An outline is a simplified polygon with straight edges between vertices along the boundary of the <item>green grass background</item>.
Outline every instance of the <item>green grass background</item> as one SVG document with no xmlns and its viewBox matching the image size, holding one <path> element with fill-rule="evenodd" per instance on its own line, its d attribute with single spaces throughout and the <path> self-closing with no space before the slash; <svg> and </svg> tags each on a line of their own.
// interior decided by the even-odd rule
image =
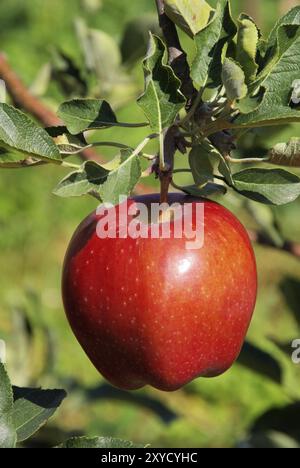
<svg viewBox="0 0 300 468">
<path fill-rule="evenodd" d="M 148 388 L 130 395 L 123 394 L 113 395 L 103 390 L 97 395 L 89 390 L 102 385 L 103 381 L 87 359 L 74 338 L 65 319 L 60 294 L 60 279 L 63 257 L 72 233 L 83 217 L 95 208 L 95 202 L 90 198 L 61 200 L 50 193 L 64 173 L 60 168 L 41 167 L 34 170 L 0 172 L 0 337 L 7 341 L 9 370 L 15 384 L 22 385 L 65 386 L 69 392 L 69 397 L 48 426 L 35 439 L 35 444 L 54 444 L 70 433 L 119 437 L 158 447 L 233 447 L 246 438 L 254 421 L 268 409 L 287 405 L 300 397 L 299 368 L 269 338 L 285 343 L 300 337 L 299 318 L 287 304 L 282 291 L 282 282 L 288 278 L 300 282 L 299 261 L 284 253 L 261 247 L 256 248 L 260 282 L 258 303 L 248 338 L 277 359 L 283 370 L 283 381 L 280 385 L 237 364 L 223 376 L 210 380 L 198 379 L 182 390 L 169 394 Z M 83 15 L 90 26 L 104 30 L 120 41 L 126 22 L 132 18 L 147 11 L 153 11 L 153 2 L 149 0 L 103 0 L 102 9 L 92 14 L 84 12 L 80 0 L 2 0 L 0 4 L 0 47 L 7 55 L 11 64 L 29 87 L 42 65 L 50 59 L 52 46 L 61 48 L 78 62 L 80 58 L 73 27 L 74 18 Z M 278 218 L 288 239 L 300 240 L 299 210 L 300 202 L 277 210 Z M 260 4 L 262 28 L 266 33 L 277 16 L 278 1 L 266 0 Z M 134 145 L 143 138 L 143 130 L 126 131 L 118 128 L 114 133 L 115 139 Z M 138 121 L 142 115 L 134 103 L 119 109 L 120 120 Z M 52 84 L 43 100 L 55 109 L 63 98 L 56 84 Z M 280 132 L 262 135 L 270 144 L 292 135 L 299 136 L 299 126 Z M 226 203 L 246 224 L 253 225 L 253 221 L 237 204 L 234 198 L 230 197 Z M 139 66 L 134 73 L 139 87 L 142 82 L 142 72 Z M 50 330 L 53 352 L 49 354 L 46 342 Z M 234 11 L 240 10 L 242 2 L 233 0 Z M 24 317 L 28 319 L 34 330 L 30 331 Z M 105 138 L 112 138 L 112 132 L 108 130 Z M 155 404 L 155 410 L 149 408 L 150 401 Z"/>
</svg>

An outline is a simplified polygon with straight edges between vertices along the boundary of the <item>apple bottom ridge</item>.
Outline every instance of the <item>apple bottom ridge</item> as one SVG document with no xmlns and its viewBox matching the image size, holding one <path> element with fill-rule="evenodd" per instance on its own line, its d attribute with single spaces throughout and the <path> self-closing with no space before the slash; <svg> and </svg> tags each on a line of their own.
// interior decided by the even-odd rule
<svg viewBox="0 0 300 468">
<path fill-rule="evenodd" d="M 95 348 L 88 353 L 85 351 L 88 357 L 100 374 L 112 385 L 120 390 L 131 391 L 138 390 L 146 386 L 150 386 L 160 391 L 171 392 L 177 391 L 192 381 L 199 378 L 212 378 L 220 376 L 232 367 L 238 358 L 241 351 L 242 345 L 237 349 L 232 351 L 232 354 L 226 353 L 226 361 L 217 363 L 213 366 L 204 368 L 202 363 L 192 358 L 194 369 L 199 369 L 192 372 L 190 370 L 190 363 L 181 362 L 179 366 L 172 369 L 164 362 L 164 370 L 160 365 L 159 361 L 152 362 L 145 355 L 141 356 L 142 366 L 133 356 L 133 361 L 129 360 L 129 351 L 122 353 L 119 349 L 120 355 L 116 365 L 110 360 L 110 353 L 107 355 L 101 353 Z M 80 342 L 83 349 L 88 349 L 85 340 L 81 341 L 82 336 L 77 336 L 78 341 Z M 108 366 L 99 366 L 99 362 L 111 362 Z M 175 355 L 172 360 L 180 362 L 180 356 Z M 213 349 L 209 354 L 214 357 L 215 353 Z M 204 348 L 203 352 L 208 354 L 208 350 Z M 168 355 L 168 349 L 165 349 L 165 354 Z M 215 358 L 212 356 L 211 361 L 213 362 Z M 182 375 L 181 380 L 177 375 Z M 110 348 L 110 342 L 106 348 Z M 77 332 L 73 329 L 75 336 Z M 113 361 L 116 359 L 114 355 Z M 140 354 L 137 349 L 137 354 Z M 120 366 L 121 362 L 124 365 Z"/>
</svg>

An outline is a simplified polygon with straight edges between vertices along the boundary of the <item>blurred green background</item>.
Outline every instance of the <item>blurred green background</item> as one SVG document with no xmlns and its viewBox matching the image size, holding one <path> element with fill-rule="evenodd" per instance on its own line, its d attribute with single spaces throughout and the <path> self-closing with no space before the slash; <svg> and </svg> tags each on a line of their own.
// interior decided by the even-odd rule
<svg viewBox="0 0 300 468">
<path fill-rule="evenodd" d="M 260 281 L 258 304 L 241 360 L 226 375 L 210 380 L 198 379 L 180 391 L 168 394 L 148 388 L 132 393 L 120 392 L 107 385 L 94 369 L 75 340 L 65 319 L 60 294 L 60 278 L 63 259 L 68 242 L 76 226 L 96 205 L 92 198 L 61 200 L 50 193 L 64 175 L 61 168 L 40 167 L 33 170 L 0 171 L 0 337 L 6 341 L 8 350 L 8 367 L 14 385 L 64 387 L 70 395 L 49 425 L 41 431 L 30 444 L 36 446 L 55 445 L 69 434 L 81 434 L 119 437 L 158 447 L 295 446 L 300 443 L 300 368 L 291 361 L 291 341 L 300 337 L 300 274 L 299 259 L 271 248 L 256 247 Z M 143 87 L 142 69 L 132 56 L 138 42 L 134 40 L 134 50 L 130 44 L 130 35 L 123 37 L 128 23 L 139 16 L 138 24 L 147 37 L 147 24 L 153 23 L 154 1 L 148 0 L 23 0 L 2 0 L 0 4 L 0 46 L 13 68 L 26 84 L 42 101 L 55 110 L 62 101 L 76 94 L 108 97 L 117 110 L 120 120 L 139 121 L 142 117 L 132 98 L 140 94 Z M 251 228 L 262 227 L 270 216 L 274 218 L 285 239 L 300 241 L 299 202 L 279 209 L 258 211 L 254 204 L 246 205 L 231 194 L 222 201 Z M 89 73 L 83 65 L 82 39 L 77 35 L 84 27 L 104 31 L 118 44 L 122 44 L 123 63 L 114 63 L 118 73 L 105 75 L 103 69 Z M 298 2 L 271 0 L 232 1 L 234 12 L 246 11 L 256 18 L 265 35 L 279 14 Z M 242 143 L 241 154 L 253 154 L 291 136 L 299 136 L 299 125 L 274 130 L 252 131 Z M 113 138 L 135 146 L 143 137 L 144 130 L 116 129 Z M 192 44 L 188 39 L 184 42 L 192 56 Z M 111 150 L 101 153 L 106 159 L 114 154 Z M 111 131 L 105 131 L 105 140 L 113 137 Z"/>
</svg>

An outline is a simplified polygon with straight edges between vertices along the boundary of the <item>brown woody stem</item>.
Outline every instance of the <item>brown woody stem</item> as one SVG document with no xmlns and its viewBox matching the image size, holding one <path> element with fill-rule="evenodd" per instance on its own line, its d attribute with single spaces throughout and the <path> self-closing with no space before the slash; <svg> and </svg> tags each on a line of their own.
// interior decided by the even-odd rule
<svg viewBox="0 0 300 468">
<path fill-rule="evenodd" d="M 158 168 L 158 174 L 160 181 L 161 186 L 160 199 L 161 203 L 168 203 L 168 192 L 170 184 L 172 180 L 173 171 L 174 167 L 174 157 L 177 149 L 176 142 L 177 127 L 171 127 L 164 133 L 164 140 L 163 144 L 164 148 L 164 168 Z"/>
<path fill-rule="evenodd" d="M 159 22 L 168 50 L 169 63 L 177 77 L 181 80 L 181 90 L 187 99 L 187 108 L 191 106 L 194 99 L 197 95 L 197 91 L 194 87 L 190 75 L 190 70 L 186 54 L 181 46 L 175 24 L 169 19 L 165 12 L 164 0 L 155 0 L 159 19 Z M 159 169 L 158 175 L 161 183 L 161 192 L 160 194 L 161 202 L 164 203 L 168 201 L 168 192 L 170 184 L 172 180 L 172 176 L 174 165 L 174 158 L 177 147 L 176 142 L 176 129 L 172 127 L 165 132 L 164 139 L 164 167 Z"/>
<path fill-rule="evenodd" d="M 4 80 L 8 92 L 14 104 L 19 108 L 23 109 L 37 119 L 42 124 L 46 127 L 61 125 L 61 122 L 58 118 L 55 113 L 29 92 L 26 86 L 11 67 L 4 54 L 0 53 L 0 79 Z M 103 160 L 97 152 L 90 148 L 83 151 L 81 154 L 83 160 L 94 160 L 101 163 Z M 144 194 L 152 192 L 151 188 L 143 184 L 138 184 L 135 191 L 137 193 Z M 30 167 L 34 164 L 27 164 L 24 160 L 23 167 Z M 35 165 L 45 165 L 44 160 Z"/>
<path fill-rule="evenodd" d="M 252 230 L 248 230 L 249 238 L 250 236 L 251 241 L 260 244 L 258 245 L 268 246 L 272 248 L 286 252 L 300 259 L 300 244 L 295 242 L 289 241 L 285 241 L 285 242 L 282 246 L 278 246 L 273 243 L 264 233 L 257 231 Z"/>
<path fill-rule="evenodd" d="M 188 101 L 188 106 L 190 106 L 193 100 L 197 95 L 197 91 L 194 87 L 190 74 L 190 68 L 187 60 L 187 56 L 181 46 L 175 24 L 169 19 L 165 12 L 164 0 L 155 0 L 159 19 L 159 23 L 165 40 L 167 45 L 169 57 L 169 63 L 176 75 L 181 81 L 182 85 L 181 89 L 183 94 L 185 95 Z"/>
</svg>

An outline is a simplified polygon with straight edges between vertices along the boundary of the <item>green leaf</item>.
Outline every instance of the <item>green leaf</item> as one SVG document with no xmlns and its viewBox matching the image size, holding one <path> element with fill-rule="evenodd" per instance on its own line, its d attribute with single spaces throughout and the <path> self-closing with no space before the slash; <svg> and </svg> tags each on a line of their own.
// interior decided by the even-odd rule
<svg viewBox="0 0 300 468">
<path fill-rule="evenodd" d="M 246 82 L 248 84 L 255 79 L 257 73 L 258 67 L 256 62 L 256 58 L 259 36 L 259 32 L 257 27 L 253 19 L 247 15 L 241 14 L 238 20 L 237 52 L 236 58 L 243 70 L 245 74 Z"/>
<path fill-rule="evenodd" d="M 154 132 L 159 133 L 173 124 L 178 113 L 185 106 L 185 99 L 180 90 L 181 82 L 175 75 L 171 67 L 166 64 L 166 47 L 160 38 L 151 34 L 148 53 L 143 63 L 145 78 L 145 93 L 139 98 L 138 103 L 144 112 L 148 119 L 151 127 Z"/>
<path fill-rule="evenodd" d="M 81 69 L 79 68 L 77 64 L 72 57 L 64 52 L 59 48 L 51 47 L 51 76 L 50 78 L 52 83 L 53 79 L 58 84 L 62 91 L 65 96 L 77 96 L 75 97 L 85 96 L 88 92 L 88 84 L 86 80 L 82 75 Z"/>
<path fill-rule="evenodd" d="M 2 414 L 4 415 L 0 415 L 0 448 L 14 448 L 17 440 L 16 433 L 12 420 L 12 418 L 11 414 Z"/>
<path fill-rule="evenodd" d="M 233 182 L 231 169 L 227 161 L 217 148 L 212 145 L 210 141 L 204 139 L 201 144 L 194 147 L 191 151 L 189 157 L 189 163 L 191 168 L 195 183 L 198 186 L 214 179 L 214 170 L 216 166 L 220 174 L 224 177 L 226 182 L 229 186 L 233 186 Z"/>
<path fill-rule="evenodd" d="M 11 153 L 10 153 L 3 160 L 1 157 L 0 165 L 0 169 L 21 169 L 30 167 L 34 167 L 40 165 L 41 161 L 37 159 L 33 158 L 28 158 L 20 160 L 20 156 L 16 156 Z"/>
<path fill-rule="evenodd" d="M 237 362 L 242 365 L 257 373 L 262 375 L 263 377 L 268 378 L 278 384 L 282 383 L 283 372 L 281 367 L 279 363 L 269 354 L 252 344 L 248 342 L 246 342 L 243 347 L 240 355 Z"/>
<path fill-rule="evenodd" d="M 220 173 L 225 179 L 226 183 L 230 186 L 234 185 L 233 184 L 233 177 L 230 166 L 226 160 L 221 153 L 217 152 L 215 153 L 219 155 L 218 156 L 220 162 L 219 163 L 218 169 Z"/>
<path fill-rule="evenodd" d="M 64 134 L 59 136 L 54 139 L 55 142 L 61 154 L 68 155 L 76 154 L 80 153 L 85 149 L 89 148 L 91 145 L 88 144 L 85 139 L 83 135 L 71 135 L 67 133 Z"/>
<path fill-rule="evenodd" d="M 168 16 L 171 20 L 191 37 L 195 36 L 196 34 L 206 26 L 214 10 L 210 6 L 205 0 L 165 0 L 165 11 Z"/>
<path fill-rule="evenodd" d="M 280 230 L 277 225 L 274 211 L 272 207 L 267 205 L 261 204 L 247 199 L 246 206 L 247 208 L 258 225 L 260 229 L 271 241 L 276 247 L 282 248 L 285 242 Z"/>
<path fill-rule="evenodd" d="M 274 27 L 271 31 L 267 42 L 267 48 L 272 49 L 276 44 L 278 30 L 283 26 L 286 25 L 299 25 L 300 23 L 300 7 L 298 6 L 297 6 L 293 8 L 286 14 L 277 21 Z"/>
<path fill-rule="evenodd" d="M 100 186 L 98 192 L 103 202 L 106 203 L 119 204 L 119 196 L 126 196 L 130 195 L 141 176 L 141 165 L 139 156 L 127 156 L 132 151 L 121 151 L 123 161 L 119 167 L 108 174 L 107 182 Z"/>
<path fill-rule="evenodd" d="M 4 365 L 0 362 L 0 448 L 11 448 L 15 447 L 16 443 L 16 432 L 13 423 L 12 418 L 13 398 L 13 394 L 12 389 L 9 378 L 5 369 Z"/>
<path fill-rule="evenodd" d="M 297 199 L 300 194 L 300 179 L 295 175 L 281 169 L 266 169 L 254 168 L 239 172 L 233 175 L 234 188 L 243 195 L 251 199 L 265 204 L 282 205 L 289 203 Z"/>
<path fill-rule="evenodd" d="M 266 431 L 261 431 L 257 433 L 254 432 L 251 436 L 246 442 L 246 446 L 249 448 L 278 449 L 299 449 L 300 447 L 299 443 L 296 438 L 292 437 L 286 433 L 273 430 Z M 281 425 L 284 426 L 284 424 Z"/>
<path fill-rule="evenodd" d="M 86 161 L 83 165 L 79 171 L 73 172 L 64 178 L 58 185 L 53 192 L 55 195 L 66 198 L 67 197 L 76 197 L 95 192 L 98 192 L 100 186 L 107 182 L 108 176 L 110 172 L 101 166 L 97 163 L 93 161 Z"/>
<path fill-rule="evenodd" d="M 104 100 L 88 99 L 76 99 L 65 102 L 61 105 L 58 111 L 58 115 L 63 121 L 67 127 L 68 130 L 71 134 L 76 135 L 84 131 L 105 128 L 118 125 L 116 116 L 108 103 Z"/>
<path fill-rule="evenodd" d="M 11 409 L 13 405 L 13 394 L 12 389 L 8 375 L 4 366 L 0 361 L 0 414 L 8 413 Z"/>
<path fill-rule="evenodd" d="M 93 161 L 87 161 L 80 170 L 69 174 L 58 186 L 53 193 L 62 197 L 68 197 L 81 196 L 87 194 L 97 193 L 100 197 L 103 203 L 107 203 L 118 204 L 120 196 L 128 196 L 132 191 L 141 176 L 141 169 L 139 157 L 135 155 L 127 157 L 117 169 L 110 171 Z"/>
<path fill-rule="evenodd" d="M 120 73 L 121 61 L 121 53 L 117 42 L 112 36 L 101 30 L 91 29 L 87 27 L 84 21 L 81 18 L 76 20 L 75 26 L 77 34 L 83 53 L 87 69 L 94 72 L 99 80 L 102 82 L 102 88 L 110 85 L 112 80 L 117 80 Z"/>
<path fill-rule="evenodd" d="M 22 155 L 39 157 L 39 159 L 60 161 L 61 157 L 58 149 L 51 138 L 44 129 L 36 125 L 33 121 L 20 111 L 9 105 L 4 103 L 0 103 L 0 146 L 9 151 L 21 153 Z"/>
<path fill-rule="evenodd" d="M 258 44 L 258 49 L 262 56 L 261 71 L 255 83 L 256 86 L 261 83 L 268 75 L 270 71 L 276 62 L 278 58 L 278 54 L 280 53 L 280 49 L 278 41 L 278 36 L 281 28 L 285 28 L 291 26 L 300 26 L 300 7 L 296 7 L 290 11 L 285 15 L 278 20 L 271 32 L 267 41 L 261 39 Z M 289 45 L 287 41 L 287 46 Z"/>
<path fill-rule="evenodd" d="M 42 66 L 38 72 L 37 76 L 36 76 L 29 89 L 30 93 L 32 93 L 34 96 L 41 97 L 45 95 L 47 91 L 51 81 L 52 75 L 52 68 L 50 63 L 47 63 Z"/>
<path fill-rule="evenodd" d="M 121 44 L 121 48 L 122 58 L 123 62 L 127 65 L 132 64 L 142 57 L 146 55 L 149 39 L 149 30 L 154 34 L 159 35 L 161 32 L 158 23 L 157 19 L 157 15 L 152 13 L 145 13 L 145 14 L 134 19 L 127 24 L 124 32 Z"/>
<path fill-rule="evenodd" d="M 253 96 L 249 95 L 249 94 L 244 98 L 234 104 L 234 108 L 238 110 L 243 114 L 247 114 L 254 111 L 258 109 L 261 104 L 264 97 L 265 92 L 265 88 L 260 88 L 259 93 Z"/>
<path fill-rule="evenodd" d="M 273 48 L 275 51 L 268 63 L 251 86 L 252 91 L 256 90 L 261 85 L 265 90 L 264 97 L 259 107 L 255 110 L 249 113 L 238 116 L 231 126 L 237 128 L 244 127 L 254 127 L 284 124 L 290 122 L 296 122 L 300 121 L 300 110 L 291 106 L 291 97 L 295 80 L 299 79 L 300 71 L 300 24 L 295 24 L 291 25 L 281 25 L 278 30 L 276 44 Z"/>
<path fill-rule="evenodd" d="M 104 86 L 106 81 L 118 78 L 118 74 L 121 64 L 121 53 L 118 45 L 114 38 L 102 31 L 90 29 L 89 32 L 90 52 L 93 56 L 93 67 L 98 78 L 98 79 L 102 81 Z"/>
<path fill-rule="evenodd" d="M 190 195 L 195 197 L 204 198 L 209 197 L 215 195 L 226 194 L 227 190 L 225 186 L 220 184 L 218 184 L 211 182 L 209 182 L 204 185 L 200 187 L 196 185 L 188 186 L 187 186 L 183 188 L 184 192 Z"/>
<path fill-rule="evenodd" d="M 0 168 L 7 168 L 24 167 L 23 164 L 24 159 L 21 160 L 21 155 L 17 153 L 3 149 L 0 148 Z"/>
<path fill-rule="evenodd" d="M 296 167 L 300 167 L 300 138 L 293 138 L 287 143 L 279 143 L 274 146 L 268 153 L 269 162 L 277 165 L 284 166 Z"/>
<path fill-rule="evenodd" d="M 230 6 L 228 0 L 220 0 L 217 5 L 215 13 L 213 17 L 206 27 L 195 36 L 195 41 L 197 52 L 191 68 L 191 74 L 195 84 L 199 87 L 206 85 L 207 81 L 211 81 L 214 87 L 221 85 L 222 54 L 226 43 L 230 41 L 235 36 L 237 29 L 231 17 Z"/>
<path fill-rule="evenodd" d="M 123 448 L 127 449 L 134 448 L 145 448 L 145 446 L 136 444 L 132 442 L 108 437 L 90 437 L 92 438 L 84 437 L 75 437 L 68 440 L 64 443 L 57 447 L 60 448 L 105 448 Z"/>
<path fill-rule="evenodd" d="M 248 89 L 245 83 L 245 75 L 243 71 L 237 63 L 230 58 L 226 58 L 223 64 L 222 69 L 222 81 L 226 91 L 227 98 L 231 102 L 245 98 L 247 94 Z"/>
<path fill-rule="evenodd" d="M 198 145 L 193 147 L 189 154 L 189 164 L 193 175 L 194 181 L 197 186 L 205 184 L 209 181 L 213 181 L 214 177 L 213 172 L 214 172 L 213 161 L 211 155 L 212 146 L 204 140 L 202 143 Z"/>
<path fill-rule="evenodd" d="M 17 432 L 17 438 L 18 442 L 22 442 L 30 437 L 42 427 L 54 413 L 66 396 L 66 392 L 63 390 L 46 390 L 14 387 L 14 403 L 12 415 L 15 428 Z"/>
</svg>

